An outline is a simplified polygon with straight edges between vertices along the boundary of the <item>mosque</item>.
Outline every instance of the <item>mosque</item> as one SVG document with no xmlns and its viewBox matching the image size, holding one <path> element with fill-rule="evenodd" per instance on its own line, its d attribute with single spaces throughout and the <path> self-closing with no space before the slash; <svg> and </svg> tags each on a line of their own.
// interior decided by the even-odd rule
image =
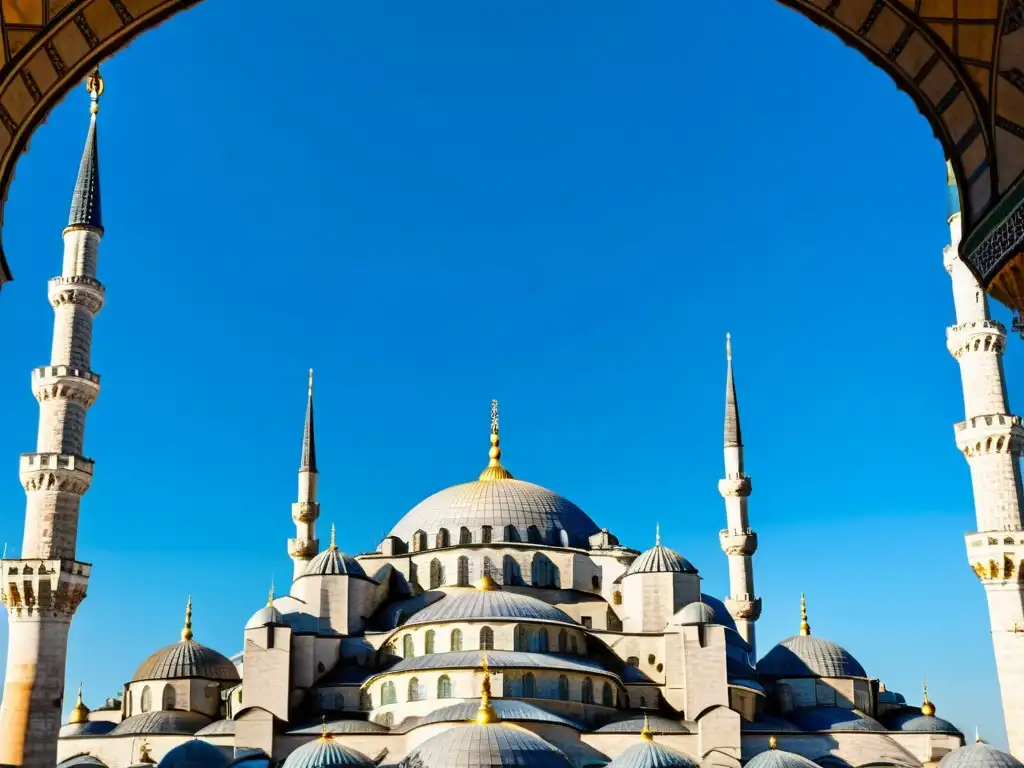
<svg viewBox="0 0 1024 768">
<path fill-rule="evenodd" d="M 102 223 L 97 122 L 103 80 L 90 75 L 91 119 L 67 227 L 62 275 L 49 283 L 56 318 L 51 363 L 32 372 L 33 388 L 41 408 L 37 450 L 21 457 L 21 475 L 28 499 L 22 557 L 2 559 L 0 590 L 10 621 L 10 647 L 0 718 L 0 764 L 44 768 L 158 766 L 162 768 L 393 766 L 408 768 L 588 768 L 860 768 L 865 767 L 1024 768 L 1022 764 L 938 716 L 925 688 L 914 704 L 886 686 L 841 645 L 813 632 L 802 596 L 794 633 L 758 656 L 755 628 L 762 606 L 754 587 L 753 557 L 759 544 L 747 511 L 752 483 L 747 473 L 730 342 L 726 350 L 723 496 L 727 523 L 718 536 L 729 566 L 728 596 L 723 600 L 703 592 L 698 567 L 660 540 L 644 552 L 631 548 L 564 496 L 514 476 L 501 456 L 498 404 L 492 401 L 488 460 L 476 479 L 439 490 L 402 516 L 374 552 L 346 555 L 332 525 L 326 546 L 321 546 L 312 371 L 309 379 L 296 500 L 290 509 L 296 535 L 286 545 L 295 568 L 287 594 L 270 593 L 241 630 L 242 651 L 230 657 L 200 643 L 189 598 L 180 637 L 128 670 L 121 695 L 89 709 L 80 686 L 69 723 L 60 723 L 68 629 L 85 594 L 91 566 L 76 559 L 78 509 L 93 474 L 93 462 L 82 455 L 86 411 L 99 394 L 100 378 L 89 365 L 93 319 L 103 305 L 104 287 L 96 278 Z M 1020 420 L 1007 412 L 1001 360 L 1005 330 L 989 318 L 985 296 L 946 251 L 959 320 L 946 337 L 962 369 L 968 420 L 955 431 L 974 478 L 980 534 L 968 534 L 969 557 L 989 595 L 993 624 L 1014 619 L 1012 594 L 1021 595 L 1013 551 L 1020 541 Z M 995 640 L 1008 724 L 1021 718 L 1020 691 L 1002 677 L 1021 654 L 1003 655 Z M 955 248 L 960 210 L 951 206 L 950 222 Z"/>
</svg>

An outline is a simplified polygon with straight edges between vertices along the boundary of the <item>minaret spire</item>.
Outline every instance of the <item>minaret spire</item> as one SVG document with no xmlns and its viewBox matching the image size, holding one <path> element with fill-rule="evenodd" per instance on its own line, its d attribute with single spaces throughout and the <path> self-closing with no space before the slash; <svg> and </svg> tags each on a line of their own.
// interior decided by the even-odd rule
<svg viewBox="0 0 1024 768">
<path fill-rule="evenodd" d="M 296 536 L 288 541 L 288 552 L 294 564 L 293 579 L 301 576 L 310 560 L 319 552 L 319 543 L 315 534 L 315 523 L 319 516 L 320 508 L 317 497 L 318 470 L 317 472 L 314 420 L 313 390 L 314 376 L 313 369 L 309 369 L 308 376 L 307 401 L 303 433 L 302 450 L 298 475 L 298 501 L 292 504 L 292 519 L 296 527 Z"/>
<path fill-rule="evenodd" d="M 738 632 L 751 646 L 755 646 L 755 623 L 761 612 L 761 600 L 755 596 L 752 557 L 757 548 L 757 534 L 750 528 L 748 514 L 748 498 L 751 492 L 751 482 L 744 470 L 744 454 L 734 376 L 731 334 L 726 333 L 727 374 L 726 379 L 726 404 L 724 424 L 724 451 L 725 477 L 719 481 L 719 491 L 725 501 L 728 527 L 720 533 L 720 545 L 728 557 L 730 594 L 724 603 L 735 620 Z"/>
<path fill-rule="evenodd" d="M 63 238 L 64 246 L 61 274 L 48 282 L 48 296 L 55 315 L 50 361 L 32 372 L 32 389 L 40 407 L 36 451 L 20 456 L 20 476 L 27 498 L 21 559 L 2 558 L 0 588 L 9 619 L 8 661 L 0 712 L 0 764 L 31 768 L 51 767 L 56 759 L 59 724 L 54 707 L 64 700 L 66 653 L 70 623 L 87 590 L 91 566 L 77 560 L 77 537 L 81 500 L 93 479 L 94 463 L 83 453 L 87 412 L 98 396 L 101 378 L 92 370 L 91 352 L 94 318 L 103 306 L 106 291 L 97 278 L 97 263 L 103 228 L 101 213 L 97 115 L 104 82 L 96 69 L 85 79 L 90 98 L 90 122 Z"/>
</svg>

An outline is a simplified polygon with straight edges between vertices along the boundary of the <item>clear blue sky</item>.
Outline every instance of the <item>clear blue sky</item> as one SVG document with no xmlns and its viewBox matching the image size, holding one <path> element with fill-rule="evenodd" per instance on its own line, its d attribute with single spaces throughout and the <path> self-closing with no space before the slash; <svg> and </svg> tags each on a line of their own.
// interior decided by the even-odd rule
<svg viewBox="0 0 1024 768">
<path fill-rule="evenodd" d="M 698 565 L 711 594 L 727 594 L 726 560 L 718 547 L 725 331 L 733 332 L 757 551 L 760 653 L 797 630 L 799 593 L 806 590 L 813 631 L 846 646 L 872 674 L 916 703 L 925 673 L 940 715 L 1004 745 L 984 593 L 965 561 L 962 535 L 974 522 L 967 466 L 954 447 L 952 424 L 963 417 L 958 371 L 943 342 L 954 312 L 941 252 L 947 240 L 943 155 L 925 120 L 882 72 L 798 15 L 769 0 L 743 4 L 600 0 L 503 4 L 472 2 L 324 3 L 309 20 L 286 20 L 270 0 L 210 0 L 139 39 L 108 64 L 100 127 L 106 236 L 99 266 L 109 299 L 95 326 L 94 364 L 104 388 L 90 415 L 85 451 L 97 460 L 95 483 L 83 503 L 78 556 L 95 564 L 89 594 L 73 624 L 67 690 L 82 678 L 90 705 L 119 690 L 145 655 L 177 639 L 187 592 L 194 594 L 196 638 L 228 655 L 241 649 L 243 621 L 263 603 L 272 575 L 285 586 L 307 367 L 317 368 L 323 535 L 334 520 L 346 551 L 364 552 L 416 502 L 439 488 L 474 478 L 486 461 L 489 399 L 501 398 L 505 463 L 518 476 L 562 491 L 632 547 L 650 546 L 659 520 L 664 540 Z M 52 323 L 44 282 L 61 270 L 61 237 L 88 120 L 85 89 L 76 89 L 35 136 L 11 190 L 2 236 L 16 279 L 0 296 L 3 521 L 0 539 L 19 549 L 25 508 L 16 456 L 35 447 L 37 408 L 29 387 L 29 369 L 48 362 Z M 1024 355 L 1015 339 L 1007 357 L 1010 397 L 1023 408 Z"/>
</svg>

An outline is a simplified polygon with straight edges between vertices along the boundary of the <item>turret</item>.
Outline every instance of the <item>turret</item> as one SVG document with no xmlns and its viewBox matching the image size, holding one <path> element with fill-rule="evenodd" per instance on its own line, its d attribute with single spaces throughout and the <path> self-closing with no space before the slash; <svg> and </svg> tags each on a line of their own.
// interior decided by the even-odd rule
<svg viewBox="0 0 1024 768">
<path fill-rule="evenodd" d="M 755 646 L 755 623 L 761 612 L 761 600 L 755 596 L 752 557 L 757 548 L 757 535 L 749 526 L 747 503 L 752 488 L 750 478 L 745 474 L 742 436 L 733 369 L 731 341 L 731 334 L 726 334 L 727 377 L 726 382 L 726 403 L 724 425 L 724 453 L 725 477 L 719 481 L 719 491 L 725 501 L 728 527 L 720 532 L 720 545 L 728 557 L 730 594 L 724 603 L 736 622 L 738 632 L 751 646 Z"/>
<path fill-rule="evenodd" d="M 315 523 L 319 516 L 320 506 L 317 500 L 317 490 L 318 474 L 316 460 L 313 397 L 313 370 L 310 368 L 308 376 L 308 391 L 300 463 L 298 474 L 298 501 L 292 504 L 292 519 L 296 527 L 296 536 L 288 541 L 288 552 L 294 563 L 293 579 L 297 579 L 304 571 L 310 560 L 319 553 L 319 543 L 315 535 Z"/>
</svg>

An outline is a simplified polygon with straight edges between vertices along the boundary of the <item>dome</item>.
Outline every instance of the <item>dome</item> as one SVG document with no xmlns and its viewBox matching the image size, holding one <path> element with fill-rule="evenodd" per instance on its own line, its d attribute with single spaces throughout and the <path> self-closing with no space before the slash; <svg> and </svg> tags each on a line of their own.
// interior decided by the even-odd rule
<svg viewBox="0 0 1024 768">
<path fill-rule="evenodd" d="M 773 748 L 756 755 L 747 762 L 744 768 L 819 768 L 816 763 L 803 756 L 783 750 Z"/>
<path fill-rule="evenodd" d="M 109 733 L 117 724 L 111 721 L 101 721 L 90 721 L 79 723 L 70 723 L 61 727 L 59 734 L 59 738 L 70 738 L 82 736 L 88 736 L 103 735 Z"/>
<path fill-rule="evenodd" d="M 105 768 L 105 764 L 97 758 L 87 754 L 82 754 L 67 758 L 67 759 L 58 763 L 56 768 L 84 768 L 94 766 Z"/>
<path fill-rule="evenodd" d="M 797 727 L 806 732 L 821 731 L 866 731 L 883 732 L 887 730 L 878 721 L 860 711 L 836 706 L 825 706 L 823 707 L 801 708 L 793 710 L 788 717 Z"/>
<path fill-rule="evenodd" d="M 597 729 L 595 733 L 631 733 L 640 734 L 646 727 L 652 734 L 685 734 L 694 732 L 687 725 L 679 721 L 654 715 L 648 716 L 632 715 L 625 718 L 613 721 Z"/>
<path fill-rule="evenodd" d="M 391 535 L 409 543 L 417 531 L 425 532 L 431 545 L 435 544 L 438 531 L 446 530 L 451 544 L 459 544 L 461 527 L 468 528 L 474 542 L 480 543 L 482 527 L 489 526 L 494 541 L 513 539 L 519 541 L 588 548 L 590 536 L 598 532 L 599 528 L 586 513 L 566 498 L 535 484 L 513 479 L 494 479 L 465 483 L 444 489 L 422 501 L 404 516 L 390 532 Z M 506 534 L 506 526 L 512 526 L 511 537 Z"/>
<path fill-rule="evenodd" d="M 530 731 L 512 724 L 500 723 L 484 725 L 469 724 L 451 727 L 425 741 L 412 751 L 399 765 L 405 768 L 501 768 L 507 766 L 516 766 L 520 768 L 570 768 L 570 763 L 561 751 Z"/>
<path fill-rule="evenodd" d="M 490 701 L 490 706 L 502 722 L 534 722 L 561 725 L 583 731 L 583 726 L 531 703 L 502 697 Z M 442 722 L 467 722 L 475 717 L 480 707 L 480 699 L 470 699 L 429 712 L 418 725 L 425 725 Z"/>
<path fill-rule="evenodd" d="M 199 713 L 179 710 L 168 710 L 147 712 L 127 718 L 119 723 L 108 734 L 112 736 L 155 734 L 167 734 L 192 735 L 211 723 L 211 718 Z"/>
<path fill-rule="evenodd" d="M 995 748 L 983 742 L 978 741 L 947 753 L 938 764 L 939 768 L 1022 768 L 1023 764 L 1014 757 Z"/>
<path fill-rule="evenodd" d="M 934 716 L 934 708 L 931 715 L 924 714 L 921 710 L 914 708 L 903 708 L 883 714 L 882 721 L 889 731 L 896 731 L 930 733 L 941 733 L 953 735 L 963 735 L 950 721 Z"/>
<path fill-rule="evenodd" d="M 222 719 L 215 721 L 195 732 L 195 736 L 234 735 L 236 730 L 236 721 L 232 719 Z"/>
<path fill-rule="evenodd" d="M 759 675 L 775 678 L 820 677 L 853 677 L 866 678 L 867 674 L 859 662 L 843 648 L 834 642 L 808 634 L 793 636 L 782 641 L 771 649 L 757 664 L 757 671 Z"/>
<path fill-rule="evenodd" d="M 692 626 L 716 623 L 716 614 L 715 609 L 703 602 L 694 602 L 686 605 L 671 618 L 670 623 L 679 626 Z"/>
<path fill-rule="evenodd" d="M 387 726 L 368 720 L 345 719 L 326 722 L 327 729 L 334 735 L 351 734 L 386 733 L 391 731 Z M 323 727 L 323 723 L 317 722 L 316 724 L 297 728 L 287 731 L 288 735 L 321 734 Z"/>
<path fill-rule="evenodd" d="M 192 739 L 172 748 L 159 762 L 156 768 L 228 768 L 230 762 L 220 749 L 198 739 Z"/>
<path fill-rule="evenodd" d="M 334 543 L 332 534 L 332 544 L 325 550 L 314 557 L 308 564 L 301 576 L 310 576 L 345 575 L 367 579 L 365 571 L 359 563 L 351 556 L 341 551 Z"/>
<path fill-rule="evenodd" d="M 191 640 L 184 640 L 160 649 L 145 660 L 138 668 L 132 678 L 132 682 L 148 680 L 165 680 L 183 678 L 202 678 L 225 682 L 236 682 L 240 679 L 235 665 L 227 658 L 218 652 Z"/>
<path fill-rule="evenodd" d="M 505 619 L 576 624 L 574 620 L 560 609 L 534 597 L 498 589 L 475 589 L 470 591 L 449 595 L 414 614 L 402 627 L 424 624 L 457 621 Z"/>
<path fill-rule="evenodd" d="M 334 740 L 331 734 L 325 732 L 321 737 L 306 743 L 291 753 L 284 762 L 283 768 L 339 768 L 343 766 L 356 766 L 360 768 L 372 768 L 376 764 L 360 752 L 344 747 Z"/>
<path fill-rule="evenodd" d="M 272 603 L 269 603 L 257 611 L 246 623 L 244 629 L 247 630 L 273 624 L 276 625 L 284 625 L 286 623 L 282 614 Z"/>
<path fill-rule="evenodd" d="M 639 742 L 629 747 L 607 765 L 607 768 L 697 768 L 698 762 L 684 753 L 654 741 L 649 735 L 641 738 Z"/>
<path fill-rule="evenodd" d="M 656 543 L 654 547 L 640 554 L 630 565 L 623 576 L 624 577 L 639 573 L 650 573 L 677 572 L 694 574 L 698 573 L 697 569 L 679 553 L 661 545 L 660 528 L 656 535 Z"/>
</svg>

